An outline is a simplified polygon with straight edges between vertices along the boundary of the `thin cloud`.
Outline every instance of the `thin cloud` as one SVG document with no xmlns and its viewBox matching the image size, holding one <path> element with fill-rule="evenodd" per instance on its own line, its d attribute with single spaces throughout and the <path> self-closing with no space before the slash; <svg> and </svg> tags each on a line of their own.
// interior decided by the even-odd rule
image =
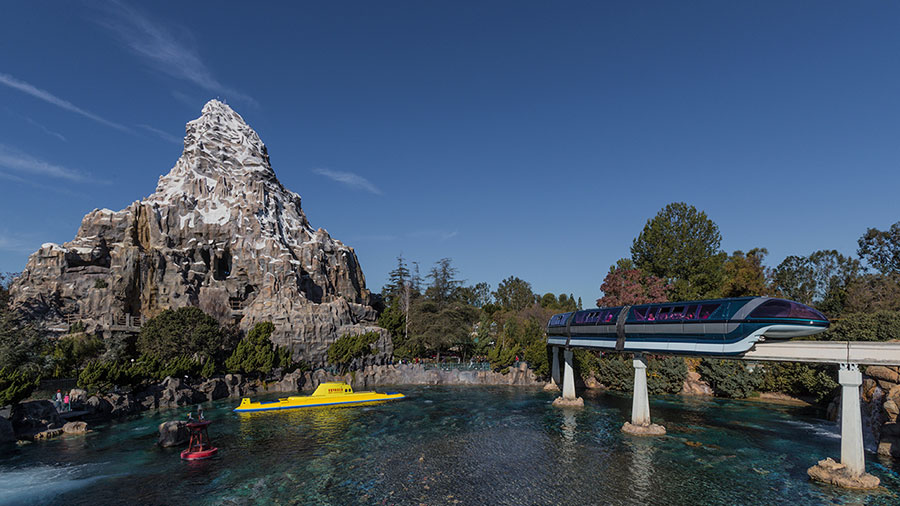
<svg viewBox="0 0 900 506">
<path fill-rule="evenodd" d="M 458 235 L 458 231 L 427 230 L 421 230 L 423 231 L 418 231 L 407 234 L 410 238 L 417 239 L 436 239 L 440 241 L 446 241 L 455 237 Z"/>
<path fill-rule="evenodd" d="M 65 188 L 61 188 L 42 184 L 36 182 L 32 179 L 28 179 L 4 172 L 0 172 L 0 179 L 3 179 L 30 186 L 41 189 L 41 190 L 50 191 L 70 196 L 83 198 L 85 194 L 80 194 Z"/>
<path fill-rule="evenodd" d="M 30 241 L 25 241 L 19 238 L 10 236 L 5 233 L 0 233 L 0 251 L 5 251 L 19 253 L 31 253 L 39 249 Z"/>
<path fill-rule="evenodd" d="M 25 116 L 24 119 L 29 123 L 45 132 L 47 134 L 58 138 L 63 141 L 68 142 L 68 139 L 60 133 L 53 131 L 29 117 Z"/>
<path fill-rule="evenodd" d="M 147 131 L 168 142 L 180 145 L 183 144 L 183 139 L 178 138 L 164 131 L 145 124 L 138 124 L 137 126 Z"/>
<path fill-rule="evenodd" d="M 65 179 L 70 181 L 81 182 L 87 180 L 87 177 L 79 171 L 46 162 L 4 145 L 0 143 L 0 167 L 15 171 L 21 173 Z"/>
<path fill-rule="evenodd" d="M 66 110 L 83 116 L 110 127 L 123 131 L 130 131 L 127 127 L 108 120 L 81 108 L 44 90 L 38 88 L 26 82 L 20 80 L 8 74 L 0 73 L 0 84 L 4 85 L 30 95 Z"/>
<path fill-rule="evenodd" d="M 348 185 L 348 186 L 364 190 L 377 195 L 383 195 L 383 192 L 368 180 L 354 173 L 328 170 L 328 169 L 317 168 L 312 170 L 315 173 L 327 177 L 335 181 Z"/>
<path fill-rule="evenodd" d="M 154 68 L 174 78 L 190 82 L 205 90 L 246 102 L 255 106 L 259 105 L 253 98 L 221 83 L 201 59 L 198 53 L 179 42 L 171 31 L 158 24 L 137 9 L 120 2 L 110 2 L 105 10 L 109 18 L 97 22 L 111 31 L 134 52 Z M 179 31 L 189 35 L 188 30 L 180 29 Z"/>
</svg>

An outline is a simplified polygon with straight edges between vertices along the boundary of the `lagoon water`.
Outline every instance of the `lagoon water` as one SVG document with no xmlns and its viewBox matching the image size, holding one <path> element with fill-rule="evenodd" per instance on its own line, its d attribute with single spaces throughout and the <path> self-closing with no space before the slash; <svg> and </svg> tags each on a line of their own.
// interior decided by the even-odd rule
<svg viewBox="0 0 900 506">
<path fill-rule="evenodd" d="M 242 414 L 233 414 L 234 400 L 220 401 L 206 406 L 213 442 L 221 448 L 217 459 L 184 463 L 178 456 L 182 448 L 155 448 L 158 423 L 186 414 L 188 408 L 151 413 L 129 421 L 99 425 L 90 434 L 2 449 L 0 456 L 0 504 L 430 504 L 620 504 L 637 505 L 790 504 L 797 505 L 852 504 L 881 505 L 900 504 L 900 465 L 868 453 L 867 469 L 882 480 L 882 489 L 872 494 L 846 491 L 808 481 L 806 469 L 824 456 L 840 457 L 839 427 L 816 417 L 811 409 L 752 402 L 670 396 L 651 397 L 651 415 L 668 429 L 667 437 L 644 439 L 623 435 L 618 429 L 630 415 L 630 397 L 609 393 L 586 394 L 584 410 L 560 410 L 549 405 L 554 396 L 536 389 L 496 387 L 402 387 L 406 400 L 378 405 Z"/>
</svg>

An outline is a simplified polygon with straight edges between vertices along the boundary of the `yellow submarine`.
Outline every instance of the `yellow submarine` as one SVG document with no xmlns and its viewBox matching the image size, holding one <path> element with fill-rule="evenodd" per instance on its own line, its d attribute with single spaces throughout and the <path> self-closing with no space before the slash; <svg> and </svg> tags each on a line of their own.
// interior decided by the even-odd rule
<svg viewBox="0 0 900 506">
<path fill-rule="evenodd" d="M 406 395 L 395 392 L 380 393 L 367 391 L 363 392 L 354 392 L 349 384 L 342 382 L 326 382 L 319 385 L 311 396 L 292 396 L 269 402 L 253 402 L 248 398 L 243 398 L 240 405 L 233 410 L 237 412 L 247 412 L 303 408 L 321 406 L 354 404 L 380 402 L 403 399 Z"/>
</svg>

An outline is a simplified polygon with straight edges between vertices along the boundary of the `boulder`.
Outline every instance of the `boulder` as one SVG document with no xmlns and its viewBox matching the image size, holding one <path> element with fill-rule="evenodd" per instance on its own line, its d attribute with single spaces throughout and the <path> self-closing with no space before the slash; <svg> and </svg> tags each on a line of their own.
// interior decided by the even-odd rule
<svg viewBox="0 0 900 506">
<path fill-rule="evenodd" d="M 186 421 L 168 421 L 159 425 L 159 435 L 157 443 L 159 447 L 170 447 L 184 445 L 188 442 L 190 436 Z"/>
<path fill-rule="evenodd" d="M 883 403 L 882 407 L 889 421 L 894 422 L 897 420 L 898 414 L 900 414 L 900 409 L 893 399 L 888 399 Z"/>
<path fill-rule="evenodd" d="M 283 379 L 274 385 L 273 390 L 277 392 L 298 392 L 301 390 L 304 383 L 304 372 L 297 370 L 284 376 Z M 364 374 L 357 374 L 357 378 L 363 378 Z M 356 388 L 356 384 L 352 387 Z"/>
<path fill-rule="evenodd" d="M 11 414 L 10 421 L 17 436 L 22 435 L 29 437 L 34 434 L 49 429 L 53 429 L 61 427 L 62 423 L 58 413 L 52 402 L 45 400 L 38 400 L 19 403 L 13 407 Z"/>
<path fill-rule="evenodd" d="M 566 399 L 562 397 L 557 397 L 552 403 L 553 407 L 570 408 L 580 408 L 584 406 L 583 398 L 579 397 L 572 399 Z"/>
<path fill-rule="evenodd" d="M 866 378 L 863 382 L 861 390 L 861 396 L 864 402 L 871 402 L 874 397 L 876 389 L 878 385 L 876 381 L 870 378 Z"/>
<path fill-rule="evenodd" d="M 238 374 L 226 374 L 224 379 L 225 379 L 226 386 L 228 389 L 228 396 L 237 398 L 244 396 L 244 386 L 243 379 L 242 375 Z"/>
<path fill-rule="evenodd" d="M 90 417 L 94 419 L 109 419 L 113 410 L 112 404 L 104 398 L 94 395 L 85 400 L 84 408 L 90 413 Z"/>
<path fill-rule="evenodd" d="M 879 478 L 867 473 L 856 476 L 852 475 L 847 469 L 845 465 L 835 462 L 831 457 L 818 462 L 818 464 L 808 469 L 808 476 L 814 480 L 839 486 L 844 488 L 857 489 L 873 489 L 878 487 L 880 483 Z"/>
<path fill-rule="evenodd" d="M 706 382 L 702 380 L 699 373 L 695 371 L 689 371 L 683 385 L 681 393 L 687 395 L 713 396 L 714 393 L 710 386 Z"/>
<path fill-rule="evenodd" d="M 88 423 L 81 421 L 75 421 L 73 422 L 67 422 L 62 428 L 63 432 L 67 434 L 82 434 L 87 432 Z"/>
<path fill-rule="evenodd" d="M 879 381 L 879 385 L 883 382 L 887 382 L 893 385 L 900 384 L 900 373 L 898 373 L 897 368 L 884 366 L 868 366 L 865 371 L 865 374 Z M 890 387 L 884 389 L 888 390 Z"/>
<path fill-rule="evenodd" d="M 119 394 L 113 393 L 104 396 L 105 400 L 110 404 L 111 408 L 109 415 L 113 418 L 118 418 L 138 413 L 141 411 L 141 406 L 136 402 L 131 394 Z"/>
<path fill-rule="evenodd" d="M 639 436 L 658 436 L 666 434 L 666 429 L 662 426 L 657 424 L 639 425 L 634 425 L 626 421 L 621 430 L 627 434 Z"/>
<path fill-rule="evenodd" d="M 224 398 L 229 397 L 229 390 L 228 386 L 223 378 L 213 378 L 206 381 L 197 387 L 197 390 L 205 395 L 207 401 L 213 401 Z"/>
<path fill-rule="evenodd" d="M 3 417 L 0 417 L 0 444 L 5 443 L 14 442 L 17 440 L 13 426 L 11 422 L 7 419 Z"/>
<path fill-rule="evenodd" d="M 81 410 L 85 408 L 85 403 L 88 397 L 85 390 L 76 388 L 69 391 L 70 403 L 71 409 L 74 411 Z"/>
</svg>

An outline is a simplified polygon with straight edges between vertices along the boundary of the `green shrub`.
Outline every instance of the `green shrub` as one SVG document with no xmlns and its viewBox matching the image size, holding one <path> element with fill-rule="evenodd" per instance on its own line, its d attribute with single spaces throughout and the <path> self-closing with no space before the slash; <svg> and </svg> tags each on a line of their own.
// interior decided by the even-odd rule
<svg viewBox="0 0 900 506">
<path fill-rule="evenodd" d="M 871 313 L 854 313 L 846 315 L 836 321 L 826 333 L 822 334 L 822 340 L 857 341 L 886 341 L 900 338 L 900 311 L 879 310 Z"/>
<path fill-rule="evenodd" d="M 708 359 L 704 358 L 697 367 L 697 371 L 704 381 L 708 383 L 717 396 L 736 398 L 745 398 L 754 394 L 761 384 L 761 375 L 758 370 L 750 371 L 742 361 L 715 359 Z"/>
<path fill-rule="evenodd" d="M 519 348 L 512 339 L 501 339 L 495 346 L 488 351 L 487 357 L 493 371 L 497 372 L 507 368 L 515 362 L 515 358 L 519 352 Z"/>
<path fill-rule="evenodd" d="M 380 336 L 377 332 L 369 332 L 355 335 L 349 334 L 342 336 L 331 344 L 328 349 L 327 355 L 329 363 L 340 366 L 341 370 L 345 372 L 353 360 L 367 356 L 373 353 L 372 345 L 377 342 Z"/>
<path fill-rule="evenodd" d="M 595 376 L 598 381 L 609 389 L 619 391 L 633 391 L 634 370 L 631 357 L 620 354 L 605 354 L 597 360 Z"/>
<path fill-rule="evenodd" d="M 141 329 L 137 342 L 137 349 L 140 355 L 154 356 L 165 362 L 183 355 L 209 357 L 220 357 L 227 342 L 227 334 L 215 319 L 196 307 L 187 307 L 174 310 L 166 310 L 145 323 Z"/>
<path fill-rule="evenodd" d="M 75 374 L 76 370 L 89 360 L 99 357 L 106 349 L 103 339 L 97 336 L 78 333 L 60 338 L 56 343 L 50 357 L 53 369 L 53 377 L 59 378 L 64 377 L 70 377 Z"/>
<path fill-rule="evenodd" d="M 109 287 L 108 286 L 108 282 L 103 279 L 97 279 L 94 284 L 94 288 L 97 289 L 101 289 Z"/>
<path fill-rule="evenodd" d="M 524 349 L 523 356 L 529 367 L 538 378 L 549 378 L 552 359 L 552 353 L 546 341 L 540 340 L 533 343 Z"/>
<path fill-rule="evenodd" d="M 226 369 L 232 372 L 238 372 L 251 374 L 268 375 L 275 367 L 288 368 L 293 364 L 290 349 L 276 347 L 271 340 L 271 335 L 276 327 L 270 322 L 259 322 L 251 329 L 246 338 L 240 342 L 225 363 Z"/>
<path fill-rule="evenodd" d="M 10 367 L 5 367 L 0 370 L 0 406 L 13 405 L 28 397 L 33 390 L 38 386 L 40 378 L 39 375 L 30 373 L 23 370 Z"/>
<path fill-rule="evenodd" d="M 684 386 L 684 381 L 688 372 L 688 368 L 685 359 L 681 357 L 668 356 L 649 359 L 647 373 L 648 392 L 651 394 L 660 394 L 667 393 L 672 394 L 681 392 Z"/>
<path fill-rule="evenodd" d="M 836 367 L 832 365 L 818 365 L 798 363 L 766 363 L 762 367 L 762 374 L 761 391 L 778 392 L 800 397 L 813 397 L 818 404 L 826 400 L 830 400 L 839 385 L 836 380 Z"/>
</svg>

